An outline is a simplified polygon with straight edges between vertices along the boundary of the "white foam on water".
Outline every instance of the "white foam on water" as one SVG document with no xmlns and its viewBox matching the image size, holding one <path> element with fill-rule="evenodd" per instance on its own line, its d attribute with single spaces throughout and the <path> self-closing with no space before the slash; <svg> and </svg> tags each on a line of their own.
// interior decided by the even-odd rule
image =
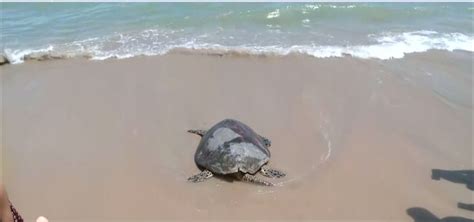
<svg viewBox="0 0 474 222">
<path fill-rule="evenodd" d="M 328 160 L 331 155 L 332 151 L 333 148 L 330 134 L 331 130 L 331 123 L 329 119 L 330 118 L 325 118 L 322 112 L 320 112 L 320 120 L 321 118 L 320 129 L 321 133 L 327 144 L 328 151 L 327 151 L 326 155 L 322 155 L 320 158 L 320 159 L 322 162 L 323 163 Z"/>
<path fill-rule="evenodd" d="M 306 168 L 307 170 L 303 173 L 284 180 L 275 184 L 277 186 L 283 186 L 287 184 L 296 182 L 301 180 L 309 176 L 315 172 L 317 168 L 328 161 L 333 151 L 333 144 L 331 138 L 332 128 L 332 124 L 329 118 L 325 117 L 327 115 L 325 115 L 321 112 L 320 111 L 319 115 L 321 123 L 319 124 L 321 134 L 326 142 L 327 143 L 327 147 L 328 149 L 326 153 L 320 156 L 320 161 L 318 162 L 313 162 L 310 166 Z"/>
<path fill-rule="evenodd" d="M 276 10 L 269 13 L 268 14 L 266 18 L 269 19 L 271 19 L 276 18 L 280 16 L 280 11 L 281 10 L 277 9 Z"/>
<path fill-rule="evenodd" d="M 311 4 L 306 4 L 305 7 L 306 9 L 315 10 L 322 8 L 342 9 L 347 9 L 356 8 L 356 5 L 329 5 Z"/>
<path fill-rule="evenodd" d="M 4 51 L 7 58 L 10 62 L 11 64 L 15 64 L 22 63 L 24 60 L 25 56 L 35 54 L 42 54 L 42 53 L 46 54 L 52 52 L 54 48 L 52 45 L 50 45 L 45 48 L 33 49 L 26 49 L 22 50 L 16 49 L 18 50 L 6 49 Z"/>
<path fill-rule="evenodd" d="M 364 59 L 399 59 L 410 53 L 425 52 L 432 49 L 452 51 L 457 50 L 474 51 L 474 36 L 470 36 L 460 33 L 440 33 L 429 30 L 424 30 L 400 33 L 384 33 L 367 35 L 373 43 L 364 45 L 319 45 L 315 44 L 307 45 L 293 45 L 289 46 L 277 45 L 250 45 L 228 46 L 216 43 L 207 43 L 196 39 L 206 35 L 201 35 L 196 38 L 175 38 L 175 32 L 181 32 L 177 30 L 166 32 L 150 29 L 141 32 L 137 35 L 117 34 L 100 38 L 92 38 L 59 45 L 49 45 L 43 48 L 33 49 L 5 49 L 5 54 L 12 64 L 22 63 L 24 60 L 41 58 L 41 60 L 76 57 L 86 57 L 95 60 L 101 60 L 113 58 L 121 59 L 144 55 L 145 56 L 163 55 L 177 49 L 198 50 L 197 53 L 212 54 L 231 54 L 254 55 L 281 56 L 292 54 L 301 54 L 321 58 L 351 56 Z M 301 22 L 309 22 L 308 19 Z"/>
<path fill-rule="evenodd" d="M 305 7 L 306 8 L 313 10 L 319 9 L 320 7 L 320 5 L 318 5 L 306 4 Z"/>
</svg>

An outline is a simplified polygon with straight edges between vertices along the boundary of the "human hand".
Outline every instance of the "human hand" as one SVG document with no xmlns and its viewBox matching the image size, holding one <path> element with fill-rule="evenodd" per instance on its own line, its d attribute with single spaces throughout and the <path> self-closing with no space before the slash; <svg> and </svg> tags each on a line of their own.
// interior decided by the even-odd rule
<svg viewBox="0 0 474 222">
<path fill-rule="evenodd" d="M 10 208 L 10 203 L 7 192 L 2 184 L 0 184 L 0 220 L 3 222 L 13 222 L 13 215 Z"/>
</svg>

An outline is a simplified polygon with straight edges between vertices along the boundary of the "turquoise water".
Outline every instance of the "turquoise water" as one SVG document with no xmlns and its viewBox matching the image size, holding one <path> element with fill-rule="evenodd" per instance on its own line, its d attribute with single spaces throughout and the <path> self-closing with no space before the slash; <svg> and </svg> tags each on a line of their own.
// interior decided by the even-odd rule
<svg viewBox="0 0 474 222">
<path fill-rule="evenodd" d="M 63 57 L 86 56 L 96 59 L 117 58 L 125 58 L 140 55 L 155 55 L 164 54 L 175 48 L 195 49 L 212 51 L 255 54 L 271 54 L 284 55 L 290 53 L 300 53 L 318 57 L 342 56 L 348 54 L 362 58 L 377 58 L 381 59 L 402 58 L 406 53 L 423 52 L 432 49 L 474 51 L 473 15 L 474 11 L 474 3 L 1 3 L 1 45 L 5 54 L 15 63 L 22 62 L 26 56 L 33 54 L 47 54 Z"/>
</svg>

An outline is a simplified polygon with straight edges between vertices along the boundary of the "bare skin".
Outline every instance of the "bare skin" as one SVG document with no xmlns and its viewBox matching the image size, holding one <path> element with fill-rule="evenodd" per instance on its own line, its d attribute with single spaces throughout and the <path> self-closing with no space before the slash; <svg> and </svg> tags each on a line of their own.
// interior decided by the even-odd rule
<svg viewBox="0 0 474 222">
<path fill-rule="evenodd" d="M 13 215 L 10 208 L 10 203 L 7 192 L 6 191 L 3 185 L 0 184 L 0 221 L 3 222 L 13 222 Z"/>
</svg>

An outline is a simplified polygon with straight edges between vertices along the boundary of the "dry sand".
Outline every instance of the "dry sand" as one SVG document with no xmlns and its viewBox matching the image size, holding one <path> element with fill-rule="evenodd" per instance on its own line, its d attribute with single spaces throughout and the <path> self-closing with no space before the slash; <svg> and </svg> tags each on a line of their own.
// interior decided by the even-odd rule
<svg viewBox="0 0 474 222">
<path fill-rule="evenodd" d="M 340 220 L 411 221 L 405 210 L 412 207 L 423 207 L 440 217 L 455 216 L 473 218 L 474 213 L 456 208 L 457 202 L 473 203 L 473 193 L 465 185 L 431 179 L 431 169 L 473 169 L 472 134 L 472 54 L 463 52 L 452 53 L 433 51 L 423 54 L 410 55 L 403 59 L 387 61 L 346 58 L 319 59 L 302 56 L 270 57 L 220 56 L 175 54 L 119 60 L 93 61 L 72 59 L 1 66 L 3 101 L 3 177 L 18 210 L 30 221 L 43 214 L 52 221 L 137 221 L 214 219 L 219 220 Z M 192 128 L 207 128 L 225 118 L 234 118 L 243 121 L 273 141 L 271 165 L 286 172 L 288 177 L 273 181 L 280 185 L 272 188 L 216 179 L 197 184 L 188 183 L 185 178 L 199 172 L 192 159 L 200 138 L 185 131 Z"/>
</svg>

